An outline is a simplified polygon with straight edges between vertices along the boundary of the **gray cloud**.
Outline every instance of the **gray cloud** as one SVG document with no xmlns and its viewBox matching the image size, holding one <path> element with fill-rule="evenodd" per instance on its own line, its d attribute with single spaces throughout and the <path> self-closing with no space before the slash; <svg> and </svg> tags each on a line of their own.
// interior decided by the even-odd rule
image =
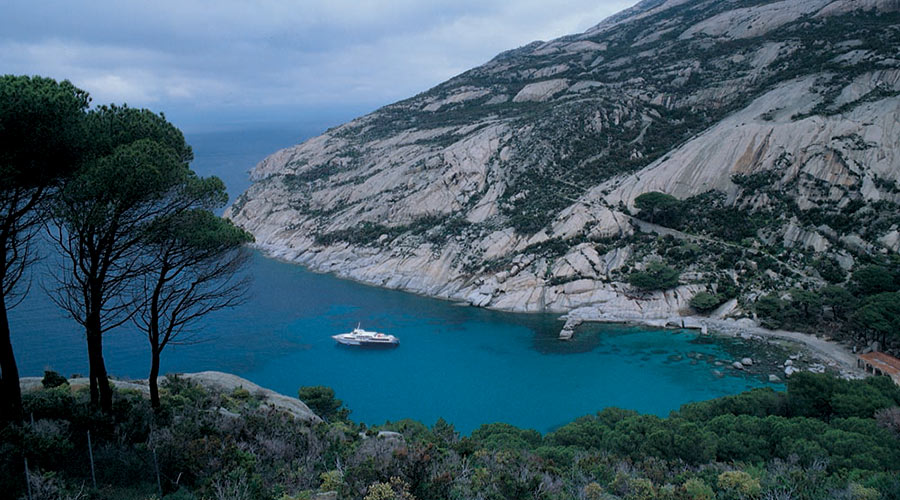
<svg viewBox="0 0 900 500">
<path fill-rule="evenodd" d="M 293 112 L 298 110 L 335 108 L 366 110 L 418 93 L 501 52 L 540 38 L 544 40 L 584 30 L 606 17 L 633 4 L 635 0 L 522 0 L 515 2 L 463 0 L 416 1 L 314 0 L 157 0 L 153 2 L 101 0 L 80 3 L 69 0 L 5 0 L 0 25 L 0 73 L 35 74 L 68 79 L 91 93 L 96 103 L 125 102 L 203 121 L 203 117 Z"/>
</svg>

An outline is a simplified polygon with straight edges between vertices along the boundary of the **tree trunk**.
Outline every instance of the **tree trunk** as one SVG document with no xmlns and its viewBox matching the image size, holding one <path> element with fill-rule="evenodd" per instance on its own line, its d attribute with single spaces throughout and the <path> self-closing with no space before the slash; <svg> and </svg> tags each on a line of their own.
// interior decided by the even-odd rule
<svg viewBox="0 0 900 500">
<path fill-rule="evenodd" d="M 98 403 L 101 410 L 107 413 L 112 413 L 112 391 L 109 383 L 102 352 L 102 334 L 100 328 L 100 322 L 99 315 L 91 315 L 88 320 L 86 332 L 90 370 L 90 392 L 92 405 L 96 406 Z"/>
<path fill-rule="evenodd" d="M 0 292 L 0 421 L 19 421 L 22 417 L 22 408 L 21 393 L 18 370 L 11 343 L 11 338 L 5 301 L 5 297 Z"/>
<path fill-rule="evenodd" d="M 149 377 L 149 383 L 151 402 L 151 406 L 157 410 L 160 406 L 160 402 L 158 393 L 157 380 L 159 372 L 161 350 L 165 346 L 160 344 L 159 327 L 159 303 L 160 295 L 163 289 L 168 268 L 165 260 L 164 260 L 155 286 L 153 290 L 149 307 L 150 316 L 149 320 L 147 333 L 151 348 L 151 369 Z"/>
<path fill-rule="evenodd" d="M 156 409 L 160 408 L 160 403 L 157 380 L 159 374 L 160 362 L 160 351 L 155 345 L 150 348 L 152 352 L 151 367 L 148 381 L 150 393 L 151 406 Z"/>
</svg>

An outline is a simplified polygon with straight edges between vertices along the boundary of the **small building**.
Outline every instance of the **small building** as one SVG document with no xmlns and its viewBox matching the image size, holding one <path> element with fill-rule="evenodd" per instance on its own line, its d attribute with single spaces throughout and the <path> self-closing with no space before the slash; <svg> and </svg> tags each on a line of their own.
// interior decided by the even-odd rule
<svg viewBox="0 0 900 500">
<path fill-rule="evenodd" d="M 865 370 L 868 374 L 889 376 L 896 384 L 900 385 L 900 360 L 894 357 L 881 352 L 870 352 L 858 356 L 857 363 L 858 367 Z"/>
</svg>

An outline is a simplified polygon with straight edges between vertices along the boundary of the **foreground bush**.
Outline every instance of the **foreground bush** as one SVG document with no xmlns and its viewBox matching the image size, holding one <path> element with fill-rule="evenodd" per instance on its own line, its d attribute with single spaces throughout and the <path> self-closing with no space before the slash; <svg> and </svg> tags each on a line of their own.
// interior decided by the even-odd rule
<svg viewBox="0 0 900 500">
<path fill-rule="evenodd" d="M 49 491 L 50 498 L 139 499 L 306 499 L 328 491 L 350 499 L 561 499 L 867 498 L 900 498 L 900 446 L 896 417 L 900 412 L 900 389 L 885 378 L 847 381 L 802 372 L 789 379 L 787 393 L 763 389 L 687 405 L 665 418 L 612 408 L 576 420 L 547 435 L 501 423 L 484 425 L 463 438 L 443 419 L 431 427 L 408 419 L 371 428 L 340 420 L 310 426 L 269 408 L 247 391 L 219 393 L 173 377 L 163 386 L 160 411 L 154 412 L 141 393 L 117 391 L 111 416 L 91 412 L 86 391 L 64 385 L 27 394 L 23 401 L 36 423 L 0 428 L 0 485 L 11 498 L 25 498 L 24 459 L 28 460 L 34 490 Z M 321 407 L 335 411 L 341 408 L 333 393 L 316 387 L 303 393 L 320 396 Z M 88 447 L 89 430 L 98 486 L 92 487 Z M 400 433 L 378 437 L 382 429 Z"/>
</svg>

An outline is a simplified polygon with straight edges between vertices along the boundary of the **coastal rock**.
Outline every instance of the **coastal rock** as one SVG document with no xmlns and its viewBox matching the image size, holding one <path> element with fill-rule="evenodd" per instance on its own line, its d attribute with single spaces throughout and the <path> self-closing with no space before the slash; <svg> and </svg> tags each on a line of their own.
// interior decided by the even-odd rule
<svg viewBox="0 0 900 500">
<path fill-rule="evenodd" d="M 736 361 L 732 363 L 732 367 L 735 369 L 740 370 L 744 370 L 745 366 L 740 362 L 738 361 Z"/>
<path fill-rule="evenodd" d="M 299 145 L 273 153 L 252 170 L 253 185 L 227 209 L 226 216 L 255 235 L 258 247 L 268 254 L 348 279 L 491 308 L 524 312 L 564 312 L 585 308 L 596 318 L 676 322 L 691 313 L 688 300 L 721 272 L 736 280 L 759 266 L 764 246 L 786 246 L 804 258 L 767 267 L 766 276 L 786 287 L 822 281 L 805 263 L 826 255 L 848 270 L 856 262 L 850 251 L 866 254 L 900 249 L 900 229 L 887 224 L 872 225 L 878 230 L 838 229 L 791 214 L 772 220 L 741 244 L 713 235 L 694 235 L 637 219 L 634 199 L 655 190 L 683 200 L 715 194 L 728 211 L 780 210 L 785 199 L 804 212 L 860 205 L 869 208 L 900 202 L 895 187 L 900 180 L 900 63 L 895 42 L 862 48 L 862 40 L 895 40 L 874 18 L 899 9 L 895 0 L 764 0 L 751 6 L 692 0 L 641 3 L 582 33 L 510 50 L 431 89 L 334 128 Z M 665 292 L 641 292 L 628 285 L 628 274 L 675 249 L 704 254 L 683 261 L 683 285 Z M 736 247 L 744 254 L 742 265 L 726 269 L 714 267 L 719 254 Z M 735 298 L 711 313 L 710 319 L 738 318 L 745 314 Z M 744 317 L 734 326 L 751 330 L 759 325 Z M 836 78 L 842 67 L 853 77 Z"/>
<path fill-rule="evenodd" d="M 576 328 L 583 323 L 583 319 L 579 317 L 570 315 L 566 321 L 558 336 L 559 340 L 570 340 L 574 335 Z"/>
<path fill-rule="evenodd" d="M 777 375 L 771 374 L 768 377 L 768 381 L 771 383 L 777 383 L 781 382 L 781 377 L 780 379 Z"/>
<path fill-rule="evenodd" d="M 231 392 L 238 388 L 242 388 L 262 398 L 262 406 L 285 412 L 298 419 L 313 423 L 321 422 L 320 418 L 311 411 L 303 402 L 296 398 L 291 398 L 262 387 L 247 380 L 232 374 L 214 371 L 206 371 L 202 372 L 179 374 L 180 377 L 208 387 L 216 388 L 224 392 Z"/>
<path fill-rule="evenodd" d="M 283 395 L 232 374 L 215 371 L 204 371 L 204 372 L 176 374 L 181 378 L 226 393 L 230 393 L 239 388 L 244 389 L 262 399 L 262 406 L 287 413 L 295 418 L 312 424 L 322 422 L 321 418 L 316 415 L 301 400 Z M 126 381 L 111 379 L 110 383 L 118 389 L 127 389 L 139 391 L 149 396 L 149 388 L 146 380 Z M 23 391 L 31 391 L 41 387 L 41 377 L 21 377 L 20 382 Z M 68 383 L 74 388 L 86 386 L 90 383 L 88 378 L 71 378 Z M 158 382 L 162 388 L 168 380 L 164 377 L 159 377 Z"/>
<path fill-rule="evenodd" d="M 753 364 L 753 362 L 751 358 L 747 357 L 743 358 L 742 358 L 740 362 L 743 366 L 752 366 Z"/>
</svg>

